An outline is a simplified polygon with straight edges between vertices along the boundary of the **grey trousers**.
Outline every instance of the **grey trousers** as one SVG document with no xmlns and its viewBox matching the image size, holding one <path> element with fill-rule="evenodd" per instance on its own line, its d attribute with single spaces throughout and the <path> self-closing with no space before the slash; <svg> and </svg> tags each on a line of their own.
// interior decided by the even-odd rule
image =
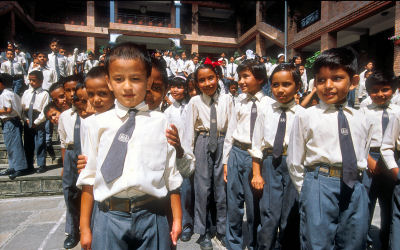
<svg viewBox="0 0 400 250">
<path fill-rule="evenodd" d="M 14 169 L 15 171 L 19 171 L 26 170 L 28 167 L 23 145 L 21 133 L 22 129 L 22 125 L 18 117 L 15 118 L 2 123 L 2 129 L 3 133 L 4 141 L 7 151 L 9 166 L 10 169 Z"/>
<path fill-rule="evenodd" d="M 76 164 L 77 164 L 77 157 L 76 153 L 72 150 L 66 150 L 64 157 L 64 168 L 63 173 L 62 182 L 64 197 L 67 209 L 66 216 L 66 220 L 65 233 L 73 235 L 79 235 L 79 229 L 81 194 L 81 190 L 76 187 L 78 175 Z"/>
<path fill-rule="evenodd" d="M 128 213 L 116 211 L 108 211 L 106 212 L 101 209 L 96 211 L 93 225 L 92 236 L 92 249 L 101 250 L 126 250 L 131 249 L 144 250 L 153 249 L 157 250 L 170 249 L 171 243 L 169 232 L 169 226 L 166 214 L 167 213 L 156 210 L 168 206 L 165 204 L 161 205 L 156 202 L 147 209 L 143 209 Z"/>
<path fill-rule="evenodd" d="M 210 229 L 210 226 L 207 222 L 207 216 L 210 206 L 210 199 L 212 195 L 214 198 L 216 209 L 216 218 L 217 232 L 220 234 L 225 235 L 226 225 L 226 197 L 225 184 L 223 177 L 222 153 L 223 149 L 224 137 L 218 137 L 218 147 L 215 153 L 209 152 L 207 148 L 208 146 L 209 136 L 205 135 L 199 135 L 197 138 L 194 153 L 196 158 L 194 178 L 195 194 L 194 230 L 194 232 L 202 235 L 206 233 L 206 231 Z"/>
</svg>

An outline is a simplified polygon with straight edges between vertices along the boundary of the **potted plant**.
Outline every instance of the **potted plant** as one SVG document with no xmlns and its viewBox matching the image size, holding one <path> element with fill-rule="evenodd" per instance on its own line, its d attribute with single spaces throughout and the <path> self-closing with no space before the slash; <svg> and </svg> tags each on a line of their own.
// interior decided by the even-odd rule
<svg viewBox="0 0 400 250">
<path fill-rule="evenodd" d="M 141 18 L 138 22 L 139 25 L 142 25 L 143 24 L 143 20 Z"/>
<path fill-rule="evenodd" d="M 74 25 L 75 23 L 74 19 L 73 21 L 72 19 L 70 22 L 71 25 Z"/>
<path fill-rule="evenodd" d="M 163 25 L 162 21 L 161 23 L 160 21 L 158 24 L 159 27 L 162 27 Z"/>
<path fill-rule="evenodd" d="M 133 20 L 131 19 L 129 19 L 128 22 L 128 24 L 133 24 Z"/>
<path fill-rule="evenodd" d="M 151 21 L 149 21 L 148 24 L 149 26 L 153 26 L 153 22 Z"/>
<path fill-rule="evenodd" d="M 118 20 L 118 23 L 122 23 L 122 18 L 118 18 L 117 22 Z"/>
<path fill-rule="evenodd" d="M 400 37 L 398 34 L 397 36 L 393 36 L 388 38 L 388 40 L 389 40 L 393 41 L 395 45 L 399 46 L 400 44 Z"/>
</svg>

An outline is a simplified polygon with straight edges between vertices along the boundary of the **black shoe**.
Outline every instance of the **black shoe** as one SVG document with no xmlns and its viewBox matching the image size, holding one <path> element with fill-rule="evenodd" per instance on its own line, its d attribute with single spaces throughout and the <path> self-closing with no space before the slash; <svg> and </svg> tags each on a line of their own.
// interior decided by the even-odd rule
<svg viewBox="0 0 400 250">
<path fill-rule="evenodd" d="M 9 175 L 9 177 L 12 181 L 13 180 L 17 177 L 23 176 L 29 174 L 30 172 L 31 171 L 23 170 L 19 170 Z"/>
<path fill-rule="evenodd" d="M 191 227 L 189 226 L 188 226 L 183 229 L 183 230 L 180 238 L 182 242 L 186 242 L 190 241 L 193 234 L 193 231 Z"/>
<path fill-rule="evenodd" d="M 225 235 L 217 233 L 216 236 L 216 237 L 221 243 L 225 248 L 226 246 L 226 239 Z"/>
<path fill-rule="evenodd" d="M 71 249 L 75 247 L 79 242 L 80 240 L 79 241 L 79 236 L 68 235 L 64 242 L 64 248 L 67 249 Z"/>
<path fill-rule="evenodd" d="M 56 157 L 53 146 L 50 144 L 51 145 L 47 145 L 46 149 L 48 153 L 52 160 L 53 162 L 56 158 Z"/>
<path fill-rule="evenodd" d="M 36 173 L 42 173 L 46 172 L 46 167 L 44 166 L 39 166 L 39 167 L 36 171 Z"/>
<path fill-rule="evenodd" d="M 213 247 L 209 233 L 207 233 L 205 234 L 200 236 L 199 240 L 198 238 L 198 242 L 199 244 L 201 249 L 204 250 L 212 250 L 213 248 Z"/>
<path fill-rule="evenodd" d="M 4 171 L 0 172 L 0 176 L 6 176 L 14 173 L 16 171 L 13 169 L 7 168 L 9 169 L 3 170 Z"/>
</svg>

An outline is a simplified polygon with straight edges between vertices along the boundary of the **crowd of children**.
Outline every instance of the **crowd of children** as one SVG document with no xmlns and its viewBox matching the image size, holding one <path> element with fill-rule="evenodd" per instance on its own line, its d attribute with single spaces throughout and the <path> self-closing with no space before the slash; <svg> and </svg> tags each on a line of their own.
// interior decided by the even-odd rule
<svg viewBox="0 0 400 250">
<path fill-rule="evenodd" d="M 310 73 L 306 72 L 300 55 L 286 63 L 283 53 L 278 56 L 278 64 L 272 65 L 267 58 L 258 57 L 249 52 L 244 56 L 226 58 L 224 52 L 215 63 L 208 58 L 200 60 L 198 53 L 193 53 L 188 61 L 185 53 L 155 51 L 151 58 L 145 49 L 129 42 L 115 45 L 96 61 L 90 52 L 85 63 L 77 64 L 70 70 L 70 60 L 62 54 L 65 50 L 56 39 L 50 43 L 51 54 L 37 53 L 31 66 L 24 65 L 22 60 L 14 60 L 15 50 L 10 46 L 1 65 L 0 84 L 0 116 L 10 167 L 1 173 L 13 179 L 33 172 L 35 155 L 39 173 L 46 171 L 46 151 L 50 151 L 52 128 L 56 125 L 60 140 L 63 166 L 62 184 L 67 211 L 64 248 L 71 249 L 80 242 L 83 249 L 170 249 L 175 247 L 178 240 L 189 241 L 195 232 L 201 249 L 211 249 L 214 235 L 227 249 L 349 249 L 365 249 L 372 246 L 370 227 L 375 205 L 379 201 L 381 214 L 380 243 L 382 249 L 398 249 L 400 242 L 396 235 L 400 228 L 400 176 L 397 163 L 400 137 L 400 108 L 397 103 L 398 81 L 392 72 L 375 70 L 371 61 L 360 75 L 354 50 L 342 48 L 324 51 L 317 58 Z M 307 83 L 307 74 L 314 77 Z"/>
</svg>

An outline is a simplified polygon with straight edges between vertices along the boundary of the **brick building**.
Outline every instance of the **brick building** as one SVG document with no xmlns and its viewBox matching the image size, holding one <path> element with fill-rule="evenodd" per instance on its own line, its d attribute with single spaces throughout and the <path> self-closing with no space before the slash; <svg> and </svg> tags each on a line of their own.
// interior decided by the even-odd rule
<svg viewBox="0 0 400 250">
<path fill-rule="evenodd" d="M 204 55 L 216 56 L 222 51 L 231 54 L 239 50 L 254 49 L 258 54 L 274 56 L 283 51 L 284 41 L 284 1 L 273 2 L 239 1 L 228 2 L 216 1 L 199 2 L 195 1 L 77 1 L 67 0 L 50 2 L 34 1 L 0 1 L 0 22 L 7 25 L 0 32 L 0 43 L 5 45 L 5 41 L 12 40 L 19 42 L 29 49 L 47 49 L 49 40 L 55 36 L 62 40 L 65 45 L 70 48 L 78 47 L 84 50 L 88 49 L 97 52 L 99 47 L 107 45 L 111 37 L 118 36 L 117 41 L 131 41 L 146 45 L 148 49 L 167 49 L 171 47 L 171 38 L 179 40 L 182 48 L 191 52 L 196 51 Z M 306 57 L 319 50 L 350 45 L 359 52 L 362 65 L 368 57 L 374 58 L 380 67 L 394 67 L 396 74 L 400 75 L 400 48 L 386 38 L 400 34 L 400 2 L 384 1 L 324 1 L 320 2 L 310 1 L 290 1 L 288 20 L 288 55 L 290 59 L 296 52 Z"/>
</svg>

